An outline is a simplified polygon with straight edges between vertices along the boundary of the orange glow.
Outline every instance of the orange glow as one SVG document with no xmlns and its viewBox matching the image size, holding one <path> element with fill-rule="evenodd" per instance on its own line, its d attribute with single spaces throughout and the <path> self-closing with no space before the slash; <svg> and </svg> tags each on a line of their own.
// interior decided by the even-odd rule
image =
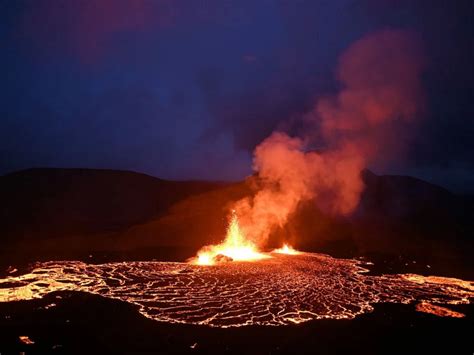
<svg viewBox="0 0 474 355">
<path fill-rule="evenodd" d="M 275 253 L 292 255 L 297 255 L 301 253 L 289 245 L 285 243 L 281 248 L 276 249 L 271 252 Z"/>
<path fill-rule="evenodd" d="M 269 258 L 269 256 L 260 252 L 255 244 L 251 241 L 247 239 L 240 228 L 236 213 L 233 211 L 230 223 L 229 224 L 225 240 L 221 243 L 216 245 L 211 245 L 203 247 L 198 253 L 196 258 L 191 259 L 191 263 L 201 265 L 212 265 L 218 262 L 227 261 L 252 261 Z"/>
<path fill-rule="evenodd" d="M 31 345 L 34 344 L 34 341 L 32 340 L 27 336 L 19 336 L 19 340 L 23 343 L 27 345 Z"/>
<path fill-rule="evenodd" d="M 474 297 L 474 282 L 470 281 L 443 277 L 406 274 L 372 275 L 367 272 L 366 263 L 359 260 L 337 259 L 321 254 L 303 252 L 298 255 L 271 254 L 271 258 L 250 262 L 237 262 L 221 263 L 210 267 L 177 262 L 131 261 L 97 264 L 89 264 L 78 261 L 65 261 L 36 263 L 34 268 L 24 275 L 0 277 L 0 303 L 44 299 L 31 305 L 44 305 L 45 312 L 50 312 L 44 304 L 50 304 L 46 296 L 53 293 L 66 292 L 83 292 L 132 304 L 143 316 L 160 322 L 202 325 L 225 328 L 247 326 L 279 326 L 321 319 L 351 319 L 365 313 L 372 312 L 375 304 L 384 303 L 417 304 L 417 310 L 439 316 L 462 317 L 461 313 L 452 311 L 446 307 L 472 304 Z M 24 333 L 23 340 L 28 341 Z"/>
<path fill-rule="evenodd" d="M 465 317 L 465 314 L 448 309 L 448 308 L 437 305 L 432 304 L 424 301 L 417 304 L 416 309 L 417 311 L 432 314 L 441 317 L 446 317 L 461 318 Z"/>
</svg>

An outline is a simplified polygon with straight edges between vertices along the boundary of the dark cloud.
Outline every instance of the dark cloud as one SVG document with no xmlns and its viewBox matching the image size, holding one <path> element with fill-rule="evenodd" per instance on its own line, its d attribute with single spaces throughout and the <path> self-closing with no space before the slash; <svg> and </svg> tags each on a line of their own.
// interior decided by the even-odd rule
<svg viewBox="0 0 474 355">
<path fill-rule="evenodd" d="M 425 49 L 426 67 L 422 82 L 426 96 L 426 111 L 415 135 L 403 135 L 411 147 L 379 172 L 411 173 L 464 190 L 473 171 L 473 133 L 474 51 L 471 1 L 352 0 L 330 1 L 183 1 L 159 0 L 37 1 L 20 0 L 0 2 L 0 35 L 2 39 L 1 80 L 0 167 L 2 172 L 30 166 L 87 166 L 132 169 L 175 178 L 207 177 L 238 179 L 250 172 L 250 151 L 275 128 L 299 134 L 309 128 L 300 122 L 321 96 L 338 93 L 342 84 L 334 79 L 340 53 L 357 39 L 379 30 L 397 28 L 417 33 Z"/>
<path fill-rule="evenodd" d="M 30 40 L 37 49 L 47 56 L 52 49 L 56 53 L 61 52 L 78 57 L 83 63 L 92 64 L 103 57 L 110 48 L 111 42 L 122 34 L 128 32 L 140 36 L 152 31 L 162 31 L 179 26 L 197 26 L 208 24 L 240 25 L 245 23 L 251 15 L 243 2 L 239 5 L 233 2 L 221 2 L 217 0 L 209 0 L 205 2 L 164 0 L 117 0 L 73 1 L 49 0 L 33 2 L 20 0 L 23 4 L 24 9 L 16 27 L 16 32 L 19 36 Z"/>
</svg>

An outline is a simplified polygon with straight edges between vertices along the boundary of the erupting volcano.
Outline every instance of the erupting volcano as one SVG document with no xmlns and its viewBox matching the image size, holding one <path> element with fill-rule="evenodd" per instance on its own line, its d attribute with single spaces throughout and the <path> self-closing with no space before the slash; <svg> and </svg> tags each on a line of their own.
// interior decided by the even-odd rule
<svg viewBox="0 0 474 355">
<path fill-rule="evenodd" d="M 0 142 L 0 354 L 129 354 L 148 353 L 171 354 L 399 354 L 474 354 L 471 334 L 474 327 L 474 104 L 473 0 L 394 1 L 207 0 L 12 0 L 0 2 L 1 69 Z"/>
<path fill-rule="evenodd" d="M 447 29 L 470 33 L 464 24 L 451 24 L 449 5 L 426 3 L 427 12 L 437 16 L 425 22 L 423 2 L 367 1 L 262 1 L 72 0 L 68 1 L 5 1 L 0 12 L 13 14 L 0 27 L 22 55 L 16 57 L 8 47 L 1 66 L 7 70 L 0 118 L 1 148 L 0 170 L 8 173 L 0 178 L 0 353 L 226 353 L 265 354 L 308 353 L 367 354 L 439 352 L 438 339 L 443 339 L 452 354 L 458 344 L 472 352 L 472 340 L 458 335 L 472 326 L 474 289 L 472 262 L 474 221 L 474 196 L 450 191 L 435 183 L 452 180 L 452 186 L 470 185 L 474 165 L 463 156 L 473 151 L 470 125 L 461 120 L 474 115 L 462 109 L 472 101 L 449 74 L 465 80 L 472 71 L 471 56 L 459 51 L 460 37 Z M 438 40 L 409 27 L 412 20 L 425 31 L 430 28 L 451 45 L 433 53 Z M 392 10 L 373 19 L 365 6 Z M 36 14 L 21 16 L 15 12 L 30 3 Z M 36 34 L 48 41 L 26 45 Z M 398 29 L 392 17 L 406 16 Z M 74 58 L 75 47 L 90 54 Z M 468 11 L 462 11 L 462 20 L 471 25 Z M 453 67 L 465 63 L 464 71 L 454 72 Z M 17 28 L 11 26 L 17 19 L 24 25 Z M 400 341 L 402 352 L 392 346 Z M 45 48 L 53 52 L 37 56 Z"/>
<path fill-rule="evenodd" d="M 422 64 L 415 41 L 404 31 L 387 30 L 363 38 L 355 43 L 341 56 L 338 77 L 342 85 L 339 93 L 319 99 L 304 119 L 311 126 L 318 126 L 321 132 L 317 135 L 292 136 L 282 131 L 274 132 L 256 147 L 254 154 L 254 169 L 258 177 L 250 194 L 232 203 L 232 211 L 226 234 L 221 243 L 203 247 L 188 263 L 168 262 L 122 262 L 94 265 L 76 261 L 38 263 L 28 274 L 0 279 L 0 302 L 8 302 L 40 298 L 54 291 L 82 291 L 135 304 L 144 316 L 162 322 L 197 324 L 219 327 L 233 327 L 249 325 L 283 325 L 324 318 L 350 318 L 371 311 L 375 303 L 417 303 L 417 310 L 444 316 L 462 317 L 461 313 L 444 308 L 440 304 L 466 304 L 474 297 L 473 282 L 450 278 L 404 274 L 373 276 L 367 274 L 366 264 L 356 260 L 336 259 L 326 255 L 300 252 L 286 244 L 272 252 L 266 252 L 271 233 L 284 227 L 303 202 L 315 204 L 322 212 L 332 216 L 347 216 L 355 210 L 364 187 L 360 173 L 365 166 L 378 159 L 382 151 L 385 160 L 390 156 L 386 150 L 398 150 L 398 139 L 387 145 L 387 132 L 399 125 L 407 128 L 420 112 L 421 85 L 420 78 Z M 315 143 L 324 143 L 326 149 L 318 150 L 311 149 Z"/>
</svg>

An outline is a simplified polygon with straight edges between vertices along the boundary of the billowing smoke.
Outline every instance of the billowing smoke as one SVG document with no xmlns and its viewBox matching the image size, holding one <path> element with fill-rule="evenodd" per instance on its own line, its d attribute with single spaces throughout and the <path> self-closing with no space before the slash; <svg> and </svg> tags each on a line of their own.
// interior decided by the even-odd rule
<svg viewBox="0 0 474 355">
<path fill-rule="evenodd" d="M 274 132 L 254 150 L 254 170 L 258 172 L 260 184 L 255 195 L 238 201 L 234 206 L 245 234 L 255 242 L 261 245 L 265 243 L 270 233 L 277 227 L 285 225 L 289 217 L 302 201 L 313 200 L 326 213 L 342 215 L 350 214 L 357 205 L 364 186 L 360 176 L 361 170 L 380 158 L 388 160 L 402 150 L 404 138 L 396 135 L 400 127 L 410 128 L 423 109 L 423 96 L 420 79 L 423 63 L 418 43 L 412 32 L 397 30 L 385 30 L 367 36 L 355 42 L 341 55 L 337 73 L 341 88 L 337 94 L 318 99 L 312 111 L 301 118 L 309 126 L 301 137 L 291 137 L 283 132 Z M 311 147 L 324 147 L 315 151 Z"/>
</svg>

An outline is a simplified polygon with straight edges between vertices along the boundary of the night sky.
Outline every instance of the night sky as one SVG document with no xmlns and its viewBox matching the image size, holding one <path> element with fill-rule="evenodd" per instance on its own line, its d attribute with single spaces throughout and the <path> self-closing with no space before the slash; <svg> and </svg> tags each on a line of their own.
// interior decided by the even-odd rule
<svg viewBox="0 0 474 355">
<path fill-rule="evenodd" d="M 473 1 L 355 0 L 301 1 L 253 0 L 249 1 L 203 0 L 0 0 L 1 79 L 0 84 L 0 174 L 32 167 L 82 167 L 132 170 L 170 179 L 238 180 L 251 173 L 252 152 L 255 146 L 275 129 L 298 129 L 298 118 L 304 115 L 321 95 L 335 92 L 338 88 L 335 73 L 339 55 L 354 41 L 372 32 L 387 28 L 412 30 L 422 40 L 426 63 L 423 81 L 426 98 L 426 111 L 415 134 L 409 136 L 409 149 L 392 164 L 382 170 L 372 167 L 376 173 L 408 174 L 438 183 L 460 192 L 474 192 L 474 72 Z"/>
</svg>

